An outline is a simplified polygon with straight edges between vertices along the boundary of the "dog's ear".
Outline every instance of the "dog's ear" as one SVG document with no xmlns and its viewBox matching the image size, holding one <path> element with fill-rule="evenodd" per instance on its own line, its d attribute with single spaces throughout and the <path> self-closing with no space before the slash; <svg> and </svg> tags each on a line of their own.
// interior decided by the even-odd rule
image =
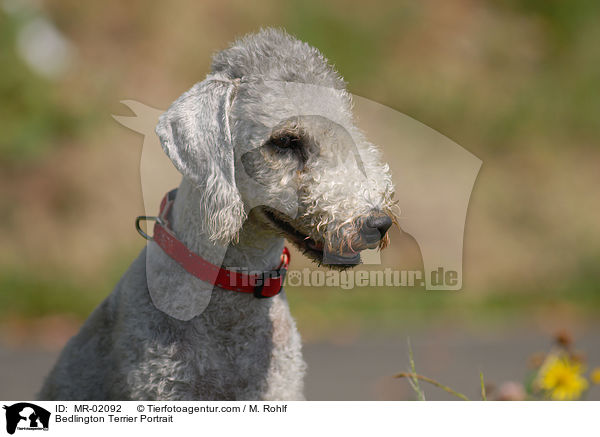
<svg viewBox="0 0 600 437">
<path fill-rule="evenodd" d="M 204 231 L 212 242 L 226 244 L 236 240 L 240 229 L 246 217 L 243 203 L 235 181 L 233 146 L 229 123 L 229 109 L 235 93 L 235 84 L 230 81 L 215 80 L 209 77 L 202 82 L 198 83 L 179 97 L 159 119 L 156 131 L 164 150 L 177 169 L 194 183 L 202 193 L 200 209 Z"/>
</svg>

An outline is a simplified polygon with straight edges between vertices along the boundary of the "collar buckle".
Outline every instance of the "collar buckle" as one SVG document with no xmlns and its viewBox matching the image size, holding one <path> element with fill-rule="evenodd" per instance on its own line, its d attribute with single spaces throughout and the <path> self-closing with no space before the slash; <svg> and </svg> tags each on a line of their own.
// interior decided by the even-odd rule
<svg viewBox="0 0 600 437">
<path fill-rule="evenodd" d="M 276 270 L 264 272 L 256 276 L 253 294 L 256 298 L 270 298 L 280 293 L 283 288 L 283 284 L 287 270 L 284 266 Z"/>
</svg>

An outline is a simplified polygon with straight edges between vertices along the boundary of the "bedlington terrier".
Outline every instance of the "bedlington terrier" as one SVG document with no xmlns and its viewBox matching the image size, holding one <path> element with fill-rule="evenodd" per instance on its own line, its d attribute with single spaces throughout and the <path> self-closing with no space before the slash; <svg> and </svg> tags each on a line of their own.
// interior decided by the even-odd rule
<svg viewBox="0 0 600 437">
<path fill-rule="evenodd" d="M 384 247 L 393 217 L 393 189 L 390 173 L 377 148 L 368 142 L 353 122 L 350 97 L 344 82 L 319 51 L 279 30 L 267 29 L 245 37 L 214 56 L 210 74 L 177 99 L 161 117 L 156 130 L 164 150 L 183 177 L 168 218 L 173 232 L 191 252 L 214 261 L 214 252 L 224 247 L 220 267 L 269 272 L 279 267 L 285 238 L 316 263 L 345 269 L 360 262 L 360 250 Z M 38 395 L 43 400 L 303 400 L 303 382 L 306 366 L 301 355 L 301 340 L 283 291 L 269 298 L 222 289 L 210 282 L 208 298 L 200 309 L 197 300 L 203 294 L 202 283 L 151 241 L 123 276 L 111 295 L 94 311 L 78 333 L 67 344 Z"/>
</svg>

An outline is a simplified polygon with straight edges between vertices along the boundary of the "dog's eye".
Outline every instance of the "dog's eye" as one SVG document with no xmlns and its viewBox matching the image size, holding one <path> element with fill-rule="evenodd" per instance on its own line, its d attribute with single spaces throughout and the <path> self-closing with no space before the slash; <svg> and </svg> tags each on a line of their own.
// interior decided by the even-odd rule
<svg viewBox="0 0 600 437">
<path fill-rule="evenodd" d="M 300 144 L 300 138 L 296 136 L 288 134 L 282 134 L 284 135 L 279 135 L 272 137 L 270 141 L 273 145 L 279 149 L 292 149 L 298 147 Z"/>
<path fill-rule="evenodd" d="M 288 160 L 295 158 L 298 162 L 298 166 L 301 167 L 308 161 L 308 153 L 305 142 L 306 142 L 306 138 L 292 132 L 281 132 L 273 135 L 268 142 L 268 147 L 273 155 Z"/>
</svg>

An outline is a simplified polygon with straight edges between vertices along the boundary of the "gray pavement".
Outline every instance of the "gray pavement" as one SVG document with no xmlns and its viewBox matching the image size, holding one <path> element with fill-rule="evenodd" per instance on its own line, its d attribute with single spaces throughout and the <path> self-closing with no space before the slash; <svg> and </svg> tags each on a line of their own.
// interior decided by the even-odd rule
<svg viewBox="0 0 600 437">
<path fill-rule="evenodd" d="M 304 355 L 309 367 L 306 382 L 305 392 L 308 400 L 412 400 L 414 396 L 407 381 L 393 379 L 391 375 L 408 369 L 408 351 L 406 337 L 410 336 L 418 372 L 444 383 L 474 399 L 479 397 L 479 371 L 483 372 L 487 381 L 496 384 L 509 380 L 522 381 L 527 370 L 526 363 L 529 356 L 534 352 L 547 350 L 550 343 L 549 335 L 536 329 L 517 327 L 507 330 L 470 330 L 448 327 L 440 327 L 433 329 L 411 332 L 403 331 L 395 335 L 365 335 L 343 342 L 322 342 L 305 344 Z M 39 348 L 0 345 L 0 400 L 31 400 L 58 355 L 59 351 Z M 600 366 L 600 325 L 581 330 L 575 334 L 577 348 L 584 351 L 591 366 Z M 427 400 L 451 400 L 455 398 L 438 389 L 424 384 Z M 594 386 L 588 394 L 588 399 L 600 400 L 600 386 Z"/>
</svg>

